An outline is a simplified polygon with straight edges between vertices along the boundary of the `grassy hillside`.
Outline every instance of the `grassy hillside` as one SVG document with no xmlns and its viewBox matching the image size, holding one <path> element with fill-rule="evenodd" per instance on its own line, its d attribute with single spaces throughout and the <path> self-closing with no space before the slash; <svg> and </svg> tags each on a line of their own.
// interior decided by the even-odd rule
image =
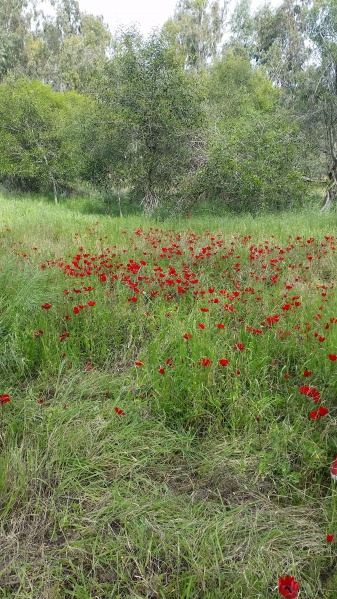
<svg viewBox="0 0 337 599">
<path fill-rule="evenodd" d="M 4 599 L 125 598 L 229 599 L 278 597 L 278 576 L 292 575 L 300 584 L 300 598 L 336 598 L 336 539 L 328 543 L 327 534 L 337 534 L 337 494 L 329 472 L 337 451 L 337 300 L 335 282 L 337 267 L 336 216 L 311 212 L 291 215 L 216 219 L 186 217 L 158 223 L 135 217 L 121 219 L 84 214 L 42 201 L 0 198 L 0 493 L 0 597 Z"/>
</svg>

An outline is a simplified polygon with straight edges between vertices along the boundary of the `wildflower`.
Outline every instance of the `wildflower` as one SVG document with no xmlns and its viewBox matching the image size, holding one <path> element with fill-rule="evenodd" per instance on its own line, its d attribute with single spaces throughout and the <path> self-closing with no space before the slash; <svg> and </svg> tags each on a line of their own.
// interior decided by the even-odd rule
<svg viewBox="0 0 337 599">
<path fill-rule="evenodd" d="M 241 343 L 238 343 L 234 345 L 234 348 L 239 350 L 242 351 L 246 349 L 245 345 Z"/>
<path fill-rule="evenodd" d="M 210 359 L 206 358 L 201 358 L 201 359 L 198 363 L 198 365 L 201 365 L 207 367 L 205 366 L 209 366 L 213 363 L 212 362 Z"/>
<path fill-rule="evenodd" d="M 200 310 L 205 313 L 210 311 L 209 310 L 208 308 L 207 308 L 201 307 Z"/>
<path fill-rule="evenodd" d="M 191 334 L 185 333 L 183 336 L 183 338 L 187 340 L 192 338 L 193 336 Z"/>
<path fill-rule="evenodd" d="M 117 414 L 120 415 L 124 416 L 125 414 L 123 410 L 117 407 L 114 408 L 114 409 Z"/>
<path fill-rule="evenodd" d="M 326 540 L 329 544 L 330 543 L 333 541 L 334 537 L 334 535 L 332 534 L 327 534 L 326 536 Z"/>
<path fill-rule="evenodd" d="M 52 306 L 53 305 L 47 302 L 41 306 L 41 308 L 47 310 L 51 308 Z"/>
<path fill-rule="evenodd" d="M 311 375 L 312 373 L 311 371 L 307 370 L 305 370 L 303 374 L 305 377 L 306 375 L 306 377 Z"/>
<path fill-rule="evenodd" d="M 218 329 L 224 329 L 225 327 L 225 325 L 221 323 L 220 322 L 217 326 Z"/>
<path fill-rule="evenodd" d="M 4 405 L 6 403 L 10 402 L 10 398 L 9 394 L 0 394 L 0 405 Z"/>
<path fill-rule="evenodd" d="M 159 373 L 163 375 L 165 372 L 165 370 L 162 366 L 158 371 Z"/>
<path fill-rule="evenodd" d="M 336 361 L 337 359 L 337 355 L 335 354 L 329 354 L 329 356 L 328 356 L 331 361 Z"/>
<path fill-rule="evenodd" d="M 66 332 L 60 335 L 60 342 L 61 342 L 65 341 L 63 340 L 69 337 L 71 335 L 67 332 Z"/>
<path fill-rule="evenodd" d="M 318 409 L 319 410 L 310 412 L 310 418 L 314 420 L 320 420 L 321 418 L 329 413 L 328 409 L 320 405 Z"/>
<path fill-rule="evenodd" d="M 320 393 L 315 387 L 305 386 L 301 386 L 299 390 L 299 393 L 307 396 L 313 398 L 315 402 L 319 402 L 320 400 Z"/>
<path fill-rule="evenodd" d="M 285 373 L 284 376 L 285 379 L 289 379 L 289 374 L 287 373 Z"/>
<path fill-rule="evenodd" d="M 91 364 L 87 364 L 85 370 L 88 371 L 92 370 L 93 369 L 93 365 Z"/>
<path fill-rule="evenodd" d="M 225 366 L 229 364 L 229 360 L 225 359 L 220 359 L 219 361 L 220 365 Z"/>
<path fill-rule="evenodd" d="M 43 333 L 43 330 L 37 330 L 33 332 L 33 334 L 35 338 L 39 338 Z"/>
<path fill-rule="evenodd" d="M 204 328 L 205 330 L 205 325 L 201 323 L 197 325 L 198 327 L 199 328 L 203 330 Z"/>
<path fill-rule="evenodd" d="M 91 307 L 95 306 L 95 304 L 96 302 L 91 300 L 91 301 L 88 302 L 88 306 Z"/>
<path fill-rule="evenodd" d="M 297 599 L 300 583 L 295 581 L 294 577 L 287 575 L 286 574 L 285 578 L 279 577 L 279 585 L 278 589 L 280 594 L 287 599 Z"/>
<path fill-rule="evenodd" d="M 139 367 L 143 365 L 144 364 L 140 361 L 135 361 L 135 366 L 138 366 Z"/>
<path fill-rule="evenodd" d="M 73 309 L 73 313 L 75 314 L 78 314 L 80 310 L 79 307 L 75 306 Z"/>
</svg>

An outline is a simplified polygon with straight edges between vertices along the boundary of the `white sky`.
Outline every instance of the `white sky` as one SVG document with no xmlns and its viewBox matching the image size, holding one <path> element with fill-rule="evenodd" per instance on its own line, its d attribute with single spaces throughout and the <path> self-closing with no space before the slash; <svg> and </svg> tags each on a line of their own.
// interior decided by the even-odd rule
<svg viewBox="0 0 337 599">
<path fill-rule="evenodd" d="M 119 25 L 129 25 L 136 22 L 141 32 L 146 35 L 155 27 L 161 27 L 168 18 L 173 15 L 176 4 L 176 0 L 78 0 L 81 12 L 82 11 L 96 15 L 103 15 L 104 20 L 109 26 L 112 33 Z M 252 5 L 253 8 L 265 3 L 263 0 L 253 0 Z M 280 4 L 282 0 L 271 0 L 272 5 Z"/>
</svg>

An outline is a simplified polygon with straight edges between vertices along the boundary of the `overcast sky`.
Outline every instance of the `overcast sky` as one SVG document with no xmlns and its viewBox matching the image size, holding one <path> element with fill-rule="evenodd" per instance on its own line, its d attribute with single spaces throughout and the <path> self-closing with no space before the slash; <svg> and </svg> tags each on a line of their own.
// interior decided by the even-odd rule
<svg viewBox="0 0 337 599">
<path fill-rule="evenodd" d="M 96 15 L 103 15 L 104 21 L 108 24 L 111 31 L 113 31 L 120 25 L 127 25 L 135 22 L 138 23 L 140 31 L 146 35 L 155 27 L 161 27 L 168 18 L 173 15 L 177 0 L 78 0 L 80 8 L 82 11 Z M 259 5 L 266 3 L 262 0 L 253 0 L 252 4 L 254 8 Z M 280 4 L 281 0 L 271 0 L 272 5 Z"/>
</svg>

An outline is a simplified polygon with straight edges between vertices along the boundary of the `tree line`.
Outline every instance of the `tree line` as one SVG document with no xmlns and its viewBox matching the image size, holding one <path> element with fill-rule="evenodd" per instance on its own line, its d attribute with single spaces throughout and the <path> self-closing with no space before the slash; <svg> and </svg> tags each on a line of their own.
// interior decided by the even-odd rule
<svg viewBox="0 0 337 599">
<path fill-rule="evenodd" d="M 325 187 L 323 208 L 328 209 L 334 204 L 337 191 L 337 0 L 286 0 L 277 8 L 266 5 L 253 13 L 249 0 L 241 0 L 230 13 L 228 3 L 217 0 L 179 0 L 172 18 L 145 39 L 135 27 L 112 34 L 101 17 L 81 13 L 77 0 L 50 0 L 52 12 L 45 13 L 39 0 L 0 0 L 0 181 L 7 187 L 33 192 L 51 192 L 57 202 L 61 192 L 69 192 L 85 182 L 118 200 L 121 212 L 121 195 L 125 194 L 148 214 L 165 206 L 170 211 L 189 210 L 194 206 L 238 212 L 289 209 L 306 204 L 308 182 L 316 181 Z"/>
</svg>

